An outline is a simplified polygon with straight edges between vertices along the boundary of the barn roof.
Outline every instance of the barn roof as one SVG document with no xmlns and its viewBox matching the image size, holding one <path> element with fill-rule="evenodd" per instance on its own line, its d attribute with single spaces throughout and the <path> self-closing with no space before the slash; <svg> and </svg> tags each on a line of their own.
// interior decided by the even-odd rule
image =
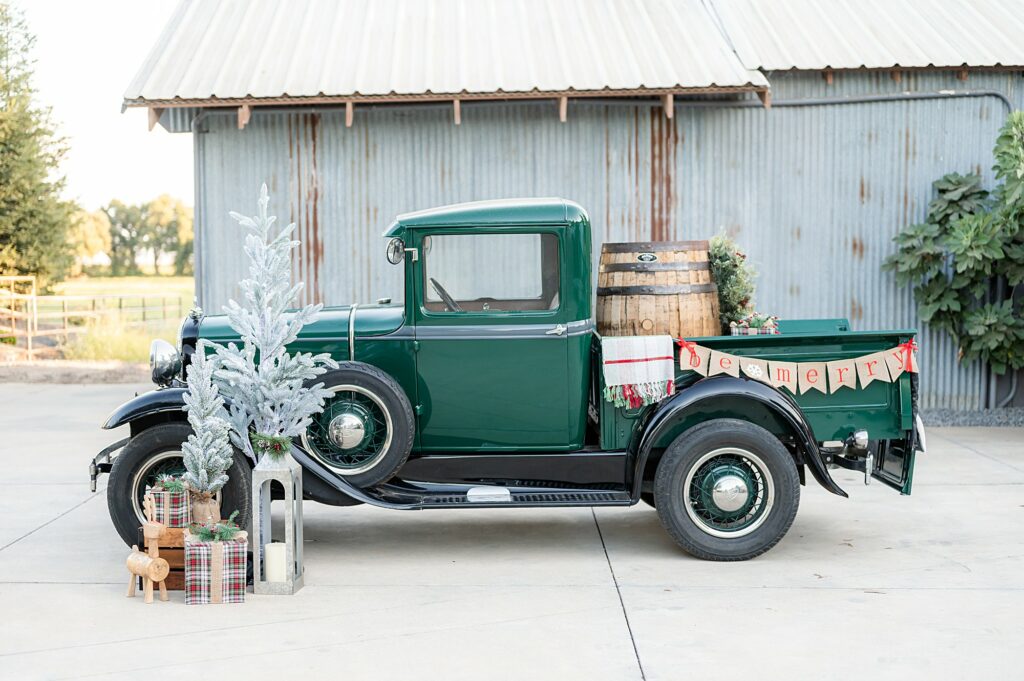
<svg viewBox="0 0 1024 681">
<path fill-rule="evenodd" d="M 767 71 L 796 69 L 809 70 L 874 68 L 1024 67 L 1024 19 L 1019 0 L 820 0 L 708 0 L 710 7 L 745 67 Z"/>
<path fill-rule="evenodd" d="M 632 96 L 655 94 L 762 91 L 769 87 L 762 73 L 742 65 L 701 0 L 286 0 L 182 0 L 124 95 L 127 106 L 164 106 L 315 103 L 327 101 L 393 101 L 435 99 L 495 99 L 548 96 Z"/>
</svg>

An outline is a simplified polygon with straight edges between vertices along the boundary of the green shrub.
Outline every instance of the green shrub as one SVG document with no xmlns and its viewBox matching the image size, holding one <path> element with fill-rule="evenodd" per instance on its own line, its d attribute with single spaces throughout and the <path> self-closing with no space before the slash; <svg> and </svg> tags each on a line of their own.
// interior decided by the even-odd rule
<svg viewBox="0 0 1024 681">
<path fill-rule="evenodd" d="M 1024 321 L 1019 303 L 1014 300 L 1014 288 L 1024 281 L 1024 112 L 1013 112 L 1001 131 L 994 148 L 995 176 L 1003 182 L 990 193 L 983 189 L 979 175 L 950 173 L 932 184 L 938 196 L 930 202 L 926 222 L 908 226 L 895 237 L 897 252 L 885 260 L 883 268 L 895 272 L 898 284 L 912 286 L 920 319 L 948 333 L 957 343 L 960 360 L 965 363 L 981 358 L 997 374 L 1024 367 Z"/>
<path fill-rule="evenodd" d="M 752 301 L 755 289 L 754 280 L 756 273 L 747 262 L 746 254 L 742 253 L 733 240 L 725 234 L 718 234 L 710 240 L 709 257 L 713 281 L 717 284 L 719 301 L 719 315 L 723 333 L 727 333 L 731 322 L 738 322 L 752 312 Z"/>
</svg>

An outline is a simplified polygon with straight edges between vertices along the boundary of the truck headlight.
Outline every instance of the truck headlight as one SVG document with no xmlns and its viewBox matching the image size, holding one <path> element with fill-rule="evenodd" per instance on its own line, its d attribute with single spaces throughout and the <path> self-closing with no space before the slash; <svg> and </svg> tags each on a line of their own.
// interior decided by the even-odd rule
<svg viewBox="0 0 1024 681">
<path fill-rule="evenodd" d="M 168 386 L 181 370 L 182 366 L 181 356 L 175 347 L 161 339 L 156 339 L 151 342 L 150 353 L 150 363 L 152 379 L 155 384 L 162 386 Z"/>
</svg>

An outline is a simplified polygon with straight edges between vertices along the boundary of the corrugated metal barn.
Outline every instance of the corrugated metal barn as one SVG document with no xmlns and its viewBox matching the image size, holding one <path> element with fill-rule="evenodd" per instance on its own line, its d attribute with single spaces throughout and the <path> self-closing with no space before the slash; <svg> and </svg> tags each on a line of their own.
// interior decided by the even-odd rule
<svg viewBox="0 0 1024 681">
<path fill-rule="evenodd" d="M 260 183 L 267 180 L 277 214 L 298 223 L 302 249 L 294 267 L 314 299 L 333 304 L 402 296 L 397 271 L 385 262 L 381 232 L 397 213 L 446 203 L 517 196 L 559 196 L 576 200 L 591 212 L 596 242 L 708 238 L 720 230 L 733 234 L 759 270 L 757 308 L 786 317 L 848 317 L 856 329 L 917 325 L 912 295 L 879 269 L 896 232 L 925 217 L 933 180 L 950 171 L 981 173 L 991 188 L 991 149 L 1009 110 L 1023 107 L 1024 22 L 1008 0 L 975 2 L 907 0 L 819 3 L 808 0 L 605 0 L 593 3 L 529 0 L 252 0 L 183 0 L 125 96 L 125 105 L 149 107 L 151 124 L 195 137 L 197 268 L 199 302 L 215 310 L 233 295 L 243 273 L 242 233 L 227 216 L 228 210 L 252 210 Z M 1002 402 L 1010 383 L 996 384 L 983 366 L 959 367 L 951 340 L 926 331 L 922 338 L 923 406 L 974 409 Z"/>
</svg>

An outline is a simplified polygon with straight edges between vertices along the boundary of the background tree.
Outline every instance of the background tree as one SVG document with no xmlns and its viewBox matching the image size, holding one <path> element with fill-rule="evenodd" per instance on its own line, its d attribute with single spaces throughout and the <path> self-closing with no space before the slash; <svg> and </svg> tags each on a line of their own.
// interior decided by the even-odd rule
<svg viewBox="0 0 1024 681">
<path fill-rule="evenodd" d="M 64 277 L 73 260 L 67 233 L 73 205 L 59 197 L 65 181 L 57 170 L 66 149 L 62 141 L 55 136 L 49 108 L 38 106 L 33 100 L 34 91 L 32 86 L 33 62 L 30 56 L 34 41 L 20 12 L 7 3 L 0 1 L 0 268 L 8 272 L 37 275 L 43 287 Z"/>
<path fill-rule="evenodd" d="M 129 205 L 114 199 L 103 211 L 106 215 L 110 224 L 111 246 L 110 250 L 111 272 L 114 276 L 132 275 L 141 273 L 137 262 L 140 250 L 144 247 L 144 239 L 147 228 L 145 206 Z"/>
<path fill-rule="evenodd" d="M 163 254 L 173 254 L 175 259 L 175 274 L 184 274 L 190 260 L 192 245 L 192 210 L 180 200 L 164 194 L 149 202 L 145 208 L 145 230 L 144 239 L 146 247 L 152 250 L 154 273 L 159 274 L 159 260 Z"/>
<path fill-rule="evenodd" d="M 75 260 L 73 273 L 80 274 L 86 264 L 100 254 L 110 254 L 111 246 L 110 220 L 103 211 L 91 211 L 78 210 L 73 217 L 68 235 Z"/>
</svg>

